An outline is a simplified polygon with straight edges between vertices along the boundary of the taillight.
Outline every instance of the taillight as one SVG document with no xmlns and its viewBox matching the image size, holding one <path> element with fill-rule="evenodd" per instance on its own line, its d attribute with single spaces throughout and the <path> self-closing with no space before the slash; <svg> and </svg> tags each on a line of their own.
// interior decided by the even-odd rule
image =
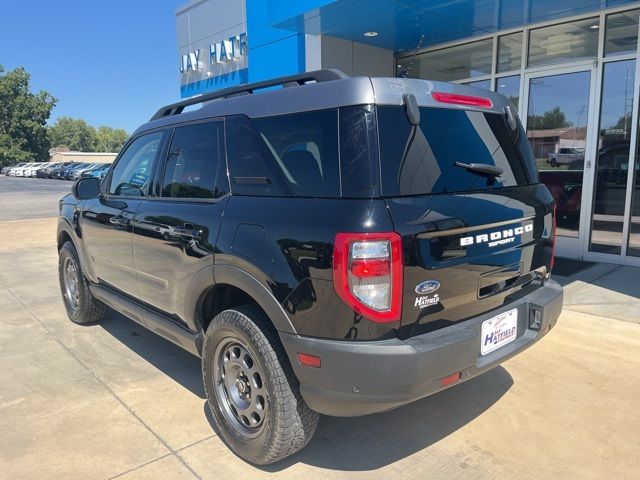
<svg viewBox="0 0 640 480">
<path fill-rule="evenodd" d="M 399 321 L 401 314 L 402 292 L 402 259 L 401 236 L 394 232 L 387 233 L 340 233 L 336 235 L 333 262 L 333 278 L 336 291 L 343 301 L 359 314 L 375 322 L 390 322 Z"/>
<path fill-rule="evenodd" d="M 552 244 L 552 251 L 550 265 L 549 274 L 552 271 L 555 265 L 556 240 L 557 220 L 556 215 L 557 217 L 557 207 L 558 206 L 554 205 L 553 214 L 553 221 Z"/>
<path fill-rule="evenodd" d="M 438 102 L 443 103 L 455 104 L 467 106 L 486 108 L 491 108 L 493 105 L 491 99 L 487 98 L 453 93 L 437 92 L 433 92 L 431 97 Z"/>
</svg>

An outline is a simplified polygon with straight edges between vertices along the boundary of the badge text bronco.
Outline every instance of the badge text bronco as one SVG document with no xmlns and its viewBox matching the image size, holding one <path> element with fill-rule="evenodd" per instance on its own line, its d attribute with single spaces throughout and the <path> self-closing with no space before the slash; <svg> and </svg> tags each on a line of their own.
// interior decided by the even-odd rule
<svg viewBox="0 0 640 480">
<path fill-rule="evenodd" d="M 533 224 L 529 224 L 518 227 L 506 229 L 489 233 L 490 234 L 479 234 L 474 236 L 462 237 L 460 240 L 460 246 L 468 246 L 470 245 L 487 243 L 489 247 L 493 247 L 510 243 L 514 241 L 516 236 L 522 235 L 524 232 L 533 232 Z"/>
</svg>

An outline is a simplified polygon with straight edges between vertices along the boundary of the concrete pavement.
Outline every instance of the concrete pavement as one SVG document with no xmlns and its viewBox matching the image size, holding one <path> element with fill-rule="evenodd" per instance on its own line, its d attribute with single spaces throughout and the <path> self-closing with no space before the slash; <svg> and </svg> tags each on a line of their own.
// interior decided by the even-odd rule
<svg viewBox="0 0 640 480">
<path fill-rule="evenodd" d="M 0 470 L 2 478 L 135 478 L 253 479 L 258 478 L 358 478 L 565 479 L 638 478 L 637 460 L 640 456 L 640 327 L 637 316 L 640 305 L 640 269 L 600 265 L 565 280 L 567 305 L 557 326 L 539 344 L 487 374 L 392 412 L 353 419 L 322 417 L 316 437 L 304 451 L 280 464 L 260 469 L 248 465 L 231 454 L 216 434 L 204 400 L 198 359 L 114 312 L 99 326 L 80 327 L 68 321 L 58 291 L 54 217 L 0 221 Z M 0 184 L 0 207 L 5 194 Z"/>
</svg>

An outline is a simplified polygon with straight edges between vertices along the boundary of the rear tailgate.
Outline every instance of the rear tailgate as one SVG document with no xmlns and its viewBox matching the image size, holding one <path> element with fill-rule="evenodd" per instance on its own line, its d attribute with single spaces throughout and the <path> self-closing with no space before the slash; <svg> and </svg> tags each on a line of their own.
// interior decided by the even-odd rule
<svg viewBox="0 0 640 480">
<path fill-rule="evenodd" d="M 522 289 L 530 290 L 538 287 L 551 268 L 553 244 L 553 198 L 545 186 L 540 184 L 531 148 L 519 121 L 493 105 L 492 110 L 438 104 L 421 107 L 419 124 L 412 128 L 401 106 L 377 106 L 382 189 L 395 229 L 402 236 L 404 260 L 403 305 L 399 336 L 406 337 L 447 326 L 502 306 L 521 294 Z M 494 95 L 493 102 L 502 100 Z"/>
<path fill-rule="evenodd" d="M 404 258 L 403 303 L 400 336 L 405 337 L 444 327 L 456 322 L 476 316 L 505 304 L 522 288 L 535 288 L 540 285 L 540 277 L 547 273 L 551 263 L 552 229 L 551 196 L 543 185 L 502 189 L 497 193 L 459 194 L 386 199 L 395 229 L 402 237 Z"/>
</svg>

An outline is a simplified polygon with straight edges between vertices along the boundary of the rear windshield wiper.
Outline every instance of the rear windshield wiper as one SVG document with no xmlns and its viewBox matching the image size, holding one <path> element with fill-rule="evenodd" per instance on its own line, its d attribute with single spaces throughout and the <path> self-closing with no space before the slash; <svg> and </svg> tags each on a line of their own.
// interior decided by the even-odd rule
<svg viewBox="0 0 640 480">
<path fill-rule="evenodd" d="M 493 165 L 474 163 L 465 163 L 456 161 L 453 165 L 475 172 L 487 175 L 491 177 L 498 177 L 504 173 L 504 170 L 501 168 Z"/>
</svg>

